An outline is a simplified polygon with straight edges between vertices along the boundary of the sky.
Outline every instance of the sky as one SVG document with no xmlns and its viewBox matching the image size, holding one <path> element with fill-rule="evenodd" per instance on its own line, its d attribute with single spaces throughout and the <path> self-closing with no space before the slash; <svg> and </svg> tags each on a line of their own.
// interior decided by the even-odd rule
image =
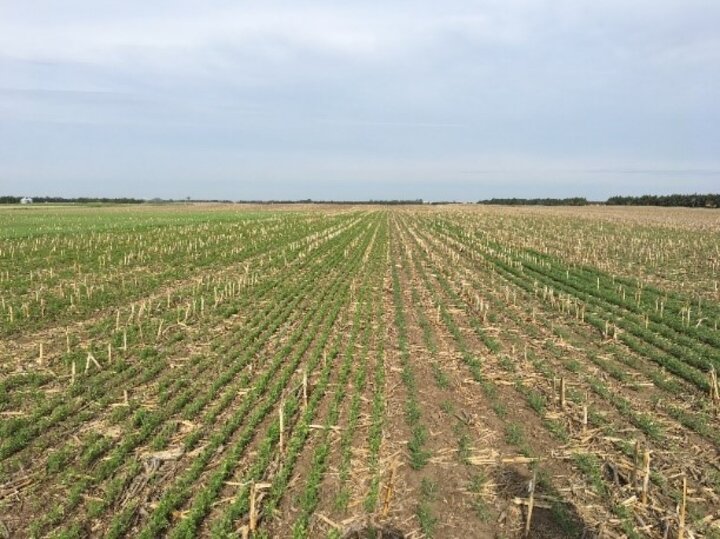
<svg viewBox="0 0 720 539">
<path fill-rule="evenodd" d="M 0 0 L 0 194 L 24 195 L 250 199 L 376 199 L 475 200 L 496 197 L 549 197 L 584 196 L 597 201 L 616 194 L 720 192 L 720 2 L 708 0 L 499 0 L 291 2 L 196 1 Z"/>
</svg>

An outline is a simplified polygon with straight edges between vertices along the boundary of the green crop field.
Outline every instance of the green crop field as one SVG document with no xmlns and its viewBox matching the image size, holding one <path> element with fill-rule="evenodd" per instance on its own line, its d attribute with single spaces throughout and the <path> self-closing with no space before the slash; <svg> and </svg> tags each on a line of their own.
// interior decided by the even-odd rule
<svg viewBox="0 0 720 539">
<path fill-rule="evenodd" d="M 202 205 L 63 207 L 0 208 L 0 537 L 291 537 L 295 538 L 418 537 L 535 537 L 720 537 L 720 397 L 716 372 L 720 369 L 720 215 L 717 210 L 444 206 L 262 206 Z"/>
</svg>

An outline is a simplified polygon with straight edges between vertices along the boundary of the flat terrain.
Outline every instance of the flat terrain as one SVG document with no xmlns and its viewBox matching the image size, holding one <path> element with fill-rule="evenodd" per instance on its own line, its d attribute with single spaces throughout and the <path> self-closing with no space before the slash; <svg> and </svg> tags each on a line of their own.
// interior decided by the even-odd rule
<svg viewBox="0 0 720 539">
<path fill-rule="evenodd" d="M 720 215 L 719 211 L 589 207 L 573 208 L 306 206 L 29 207 L 0 209 L 0 537 L 380 537 L 523 537 L 529 526 L 529 537 L 720 537 L 720 400 L 716 373 L 720 368 Z"/>
</svg>

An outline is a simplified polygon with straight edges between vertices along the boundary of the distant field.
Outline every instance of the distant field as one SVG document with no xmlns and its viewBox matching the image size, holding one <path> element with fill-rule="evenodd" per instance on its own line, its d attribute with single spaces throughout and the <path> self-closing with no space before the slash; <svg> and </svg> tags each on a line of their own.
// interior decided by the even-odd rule
<svg viewBox="0 0 720 539">
<path fill-rule="evenodd" d="M 720 369 L 720 211 L 652 208 L 358 207 L 184 205 L 180 206 L 30 207 L 0 209 L 0 537 L 380 537 L 471 537 L 523 537 L 528 525 L 531 537 L 720 537 L 720 397 L 715 372 Z"/>
</svg>

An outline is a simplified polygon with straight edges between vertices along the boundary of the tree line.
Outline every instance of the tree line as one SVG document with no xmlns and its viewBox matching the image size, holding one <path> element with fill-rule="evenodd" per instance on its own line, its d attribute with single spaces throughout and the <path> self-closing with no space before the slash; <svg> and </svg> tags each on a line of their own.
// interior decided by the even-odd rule
<svg viewBox="0 0 720 539">
<path fill-rule="evenodd" d="M 696 207 L 716 208 L 720 207 L 720 194 L 674 194 L 670 195 L 614 196 L 602 201 L 592 202 L 583 197 L 555 198 L 495 198 L 477 201 L 478 204 L 491 205 L 532 206 L 584 206 L 590 204 L 614 206 L 620 205 L 629 206 Z M 32 197 L 33 203 L 66 203 L 85 204 L 92 203 L 115 204 L 172 203 L 200 202 L 205 203 L 231 203 L 234 201 L 214 199 L 209 200 L 187 199 L 155 199 L 149 200 L 125 197 L 117 198 L 95 197 L 85 197 L 71 198 L 47 197 Z M 354 201 L 348 200 L 322 200 L 302 199 L 300 200 L 240 200 L 233 203 L 239 204 L 337 204 L 398 205 L 415 205 L 424 203 L 423 199 L 407 199 Z M 0 196 L 0 204 L 19 204 L 22 197 L 16 196 Z M 453 204 L 456 202 L 433 202 L 430 204 Z"/>
<path fill-rule="evenodd" d="M 73 198 L 55 197 L 30 197 L 33 203 L 101 203 L 124 204 L 137 204 L 146 202 L 142 199 L 128 198 L 106 198 L 84 197 Z M 23 197 L 13 196 L 0 196 L 0 204 L 19 204 Z"/>
<path fill-rule="evenodd" d="M 675 207 L 708 207 L 715 208 L 720 207 L 720 194 L 674 194 L 670 195 L 646 195 L 634 197 L 630 196 L 618 196 L 610 197 L 605 204 L 612 205 L 633 205 L 652 206 Z"/>
<path fill-rule="evenodd" d="M 613 206 L 619 205 L 632 206 L 692 207 L 700 207 L 715 208 L 720 207 L 720 194 L 674 194 L 670 195 L 615 196 L 609 198 L 604 202 L 591 202 L 583 197 L 559 198 L 496 198 L 478 201 L 479 204 L 498 205 L 524 205 L 563 206 L 584 206 L 590 204 L 595 204 Z"/>
<path fill-rule="evenodd" d="M 290 200 L 240 200 L 236 201 L 217 199 L 165 199 L 155 198 L 150 200 L 131 198 L 93 198 L 83 197 L 75 198 L 53 197 L 30 197 L 33 203 L 73 203 L 77 204 L 92 203 L 123 204 L 141 204 L 145 203 L 158 204 L 194 203 L 259 204 L 265 204 L 269 205 L 276 204 L 342 204 L 365 205 L 402 205 L 423 204 L 423 199 L 403 200 L 396 199 L 388 200 L 373 200 L 361 201 L 343 200 L 314 200 L 310 199 Z M 0 196 L 0 204 L 19 204 L 23 197 L 15 196 Z"/>
<path fill-rule="evenodd" d="M 482 200 L 478 202 L 479 204 L 494 205 L 532 205 L 555 206 L 583 206 L 589 203 L 585 197 L 571 197 L 569 198 L 495 198 L 487 200 Z"/>
</svg>

